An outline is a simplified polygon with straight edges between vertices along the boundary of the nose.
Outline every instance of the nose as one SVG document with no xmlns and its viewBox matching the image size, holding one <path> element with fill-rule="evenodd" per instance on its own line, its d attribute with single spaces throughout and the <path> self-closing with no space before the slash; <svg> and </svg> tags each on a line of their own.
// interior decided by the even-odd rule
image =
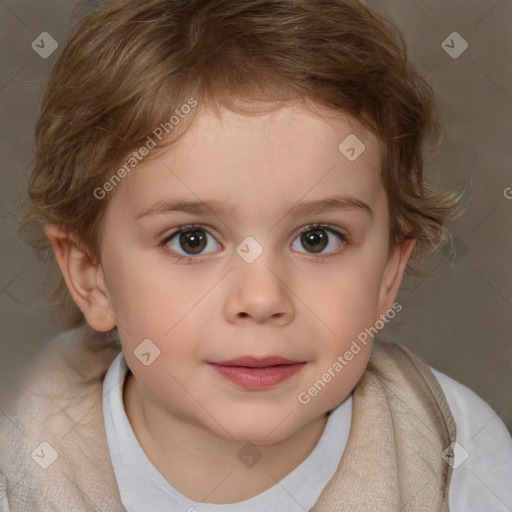
<svg viewBox="0 0 512 512">
<path fill-rule="evenodd" d="M 266 260 L 258 259 L 257 261 L 249 264 L 241 260 L 236 263 L 230 275 L 232 281 L 231 292 L 225 303 L 224 314 L 230 323 L 242 323 L 253 322 L 259 324 L 269 323 L 275 326 L 283 326 L 289 324 L 294 318 L 294 308 L 290 295 L 291 291 L 285 279 L 267 265 Z"/>
</svg>

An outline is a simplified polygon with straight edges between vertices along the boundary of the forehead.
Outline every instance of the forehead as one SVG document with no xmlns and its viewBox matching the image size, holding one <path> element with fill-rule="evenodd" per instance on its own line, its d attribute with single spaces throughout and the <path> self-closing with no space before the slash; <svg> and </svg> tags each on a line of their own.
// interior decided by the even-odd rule
<svg viewBox="0 0 512 512">
<path fill-rule="evenodd" d="M 380 177 L 380 151 L 377 138 L 359 122 L 346 114 L 320 109 L 315 112 L 297 105 L 290 105 L 270 112 L 250 115 L 237 113 L 224 109 L 218 114 L 205 108 L 200 112 L 184 136 L 159 156 L 139 163 L 121 183 L 111 202 L 136 215 L 156 203 L 177 199 L 223 202 L 239 214 L 256 215 L 278 212 L 282 206 L 302 200 L 312 200 L 335 194 L 343 194 L 380 207 L 383 200 L 383 189 Z"/>
</svg>

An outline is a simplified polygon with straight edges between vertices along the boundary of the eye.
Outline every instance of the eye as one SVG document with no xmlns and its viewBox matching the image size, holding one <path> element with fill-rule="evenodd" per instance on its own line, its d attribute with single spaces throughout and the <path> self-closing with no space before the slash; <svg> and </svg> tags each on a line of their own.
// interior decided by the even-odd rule
<svg viewBox="0 0 512 512">
<path fill-rule="evenodd" d="M 168 246 L 177 254 L 178 259 L 191 257 L 216 250 L 222 247 L 207 230 L 199 226 L 190 225 L 178 228 L 170 234 L 165 237 L 160 243 L 161 246 Z"/>
<path fill-rule="evenodd" d="M 344 234 L 328 226 L 322 225 L 311 225 L 306 227 L 294 241 L 291 248 L 299 252 L 304 252 L 297 248 L 297 243 L 299 243 L 311 254 L 318 254 L 331 253 L 346 244 L 347 240 Z"/>
</svg>

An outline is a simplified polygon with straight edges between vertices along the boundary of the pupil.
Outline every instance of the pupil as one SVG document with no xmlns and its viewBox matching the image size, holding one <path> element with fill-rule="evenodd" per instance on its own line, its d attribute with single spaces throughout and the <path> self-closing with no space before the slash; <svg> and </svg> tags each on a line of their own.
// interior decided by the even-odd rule
<svg viewBox="0 0 512 512">
<path fill-rule="evenodd" d="M 310 245 L 311 249 L 311 252 L 320 252 L 326 247 L 328 242 L 325 230 L 316 229 L 318 230 L 313 230 L 303 233 L 301 237 L 301 241 L 304 246 Z"/>
<path fill-rule="evenodd" d="M 180 234 L 180 244 L 185 251 L 191 254 L 196 254 L 201 252 L 205 248 L 206 244 L 206 237 L 204 233 L 200 231 L 196 230 L 197 231 L 191 231 L 185 232 Z M 191 248 L 191 250 L 187 249 Z"/>
</svg>

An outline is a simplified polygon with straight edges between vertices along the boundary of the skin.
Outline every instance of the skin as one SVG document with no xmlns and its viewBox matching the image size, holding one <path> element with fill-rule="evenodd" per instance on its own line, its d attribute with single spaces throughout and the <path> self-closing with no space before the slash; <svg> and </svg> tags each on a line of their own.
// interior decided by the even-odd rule
<svg viewBox="0 0 512 512">
<path fill-rule="evenodd" d="M 378 139 L 352 118 L 340 113 L 312 112 L 292 103 L 269 113 L 249 117 L 224 110 L 220 118 L 205 108 L 176 146 L 132 171 L 110 196 L 103 227 L 100 264 L 93 261 L 80 249 L 75 236 L 51 225 L 46 230 L 73 297 L 93 329 L 105 332 L 117 325 L 129 371 L 124 390 L 125 410 L 140 444 L 154 465 L 177 490 L 194 500 L 230 504 L 253 496 L 273 486 L 303 461 L 311 452 L 323 432 L 328 412 L 344 401 L 360 379 L 372 350 L 369 342 L 329 384 L 305 406 L 297 400 L 299 392 L 307 391 L 366 328 L 370 327 L 393 305 L 415 240 L 407 240 L 389 250 L 389 219 L 386 195 L 380 178 Z M 260 391 L 243 390 L 214 371 L 208 362 L 247 356 L 277 355 L 306 363 L 297 374 L 273 388 Z M 362 208 L 338 209 L 290 215 L 290 208 L 297 203 L 335 196 L 351 196 L 371 206 L 372 215 Z M 179 199 L 207 201 L 213 199 L 237 209 L 192 214 L 181 211 L 160 212 L 137 217 L 159 203 Z M 207 229 L 208 244 L 200 255 L 188 255 L 176 236 L 162 246 L 161 241 L 178 227 L 193 223 Z M 329 244 L 317 254 L 301 243 L 300 231 L 310 231 L 312 223 L 326 224 L 345 235 L 346 241 L 326 229 L 322 234 Z M 351 163 L 337 148 L 349 134 L 356 134 L 367 148 Z M 253 263 L 246 263 L 235 250 L 248 235 L 254 238 L 264 251 Z M 143 339 L 150 339 L 160 350 L 160 356 L 145 367 L 133 353 Z M 247 469 L 236 456 L 244 444 L 255 444 L 263 456 L 255 466 Z"/>
</svg>

